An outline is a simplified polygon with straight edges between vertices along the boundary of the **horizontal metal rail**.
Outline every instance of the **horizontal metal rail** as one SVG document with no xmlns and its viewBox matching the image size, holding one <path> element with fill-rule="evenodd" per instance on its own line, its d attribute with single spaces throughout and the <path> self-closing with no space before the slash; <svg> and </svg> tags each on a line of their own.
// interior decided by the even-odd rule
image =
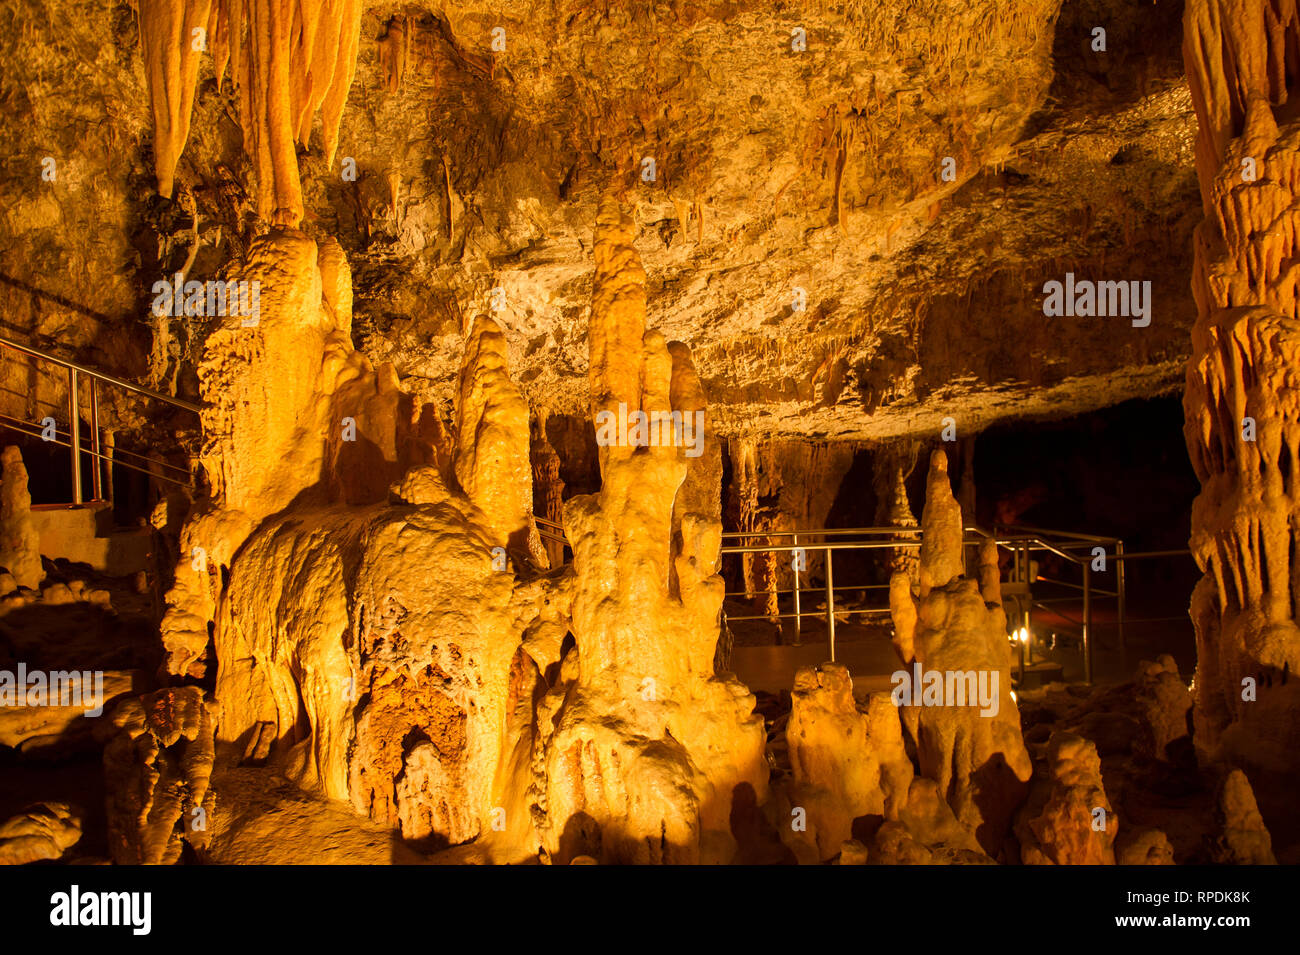
<svg viewBox="0 0 1300 955">
<path fill-rule="evenodd" d="M 193 486 L 189 470 L 124 449 L 122 453 L 147 462 L 149 467 L 117 459 L 117 448 L 112 456 L 101 453 L 98 390 L 100 382 L 140 395 L 163 402 L 193 413 L 201 413 L 201 406 L 107 374 L 38 349 L 0 336 L 0 348 L 66 369 L 68 376 L 68 442 L 59 441 L 57 426 L 53 438 L 47 438 L 46 430 L 10 416 L 0 416 L 0 426 L 22 433 L 40 437 L 71 449 L 72 505 L 83 504 L 82 475 L 82 453 L 89 454 L 93 465 L 91 473 L 92 501 L 104 501 L 102 461 L 109 463 L 109 477 L 111 486 L 111 465 L 116 462 L 129 469 L 181 486 Z M 81 436 L 80 381 L 83 375 L 89 380 L 90 402 L 89 406 L 90 448 L 83 448 Z M 185 475 L 184 479 L 164 473 L 164 468 Z"/>
<path fill-rule="evenodd" d="M 0 346 L 58 365 L 93 379 L 176 406 L 198 414 L 203 410 L 201 406 L 116 377 L 59 357 L 38 349 L 15 342 L 0 335 Z"/>
</svg>

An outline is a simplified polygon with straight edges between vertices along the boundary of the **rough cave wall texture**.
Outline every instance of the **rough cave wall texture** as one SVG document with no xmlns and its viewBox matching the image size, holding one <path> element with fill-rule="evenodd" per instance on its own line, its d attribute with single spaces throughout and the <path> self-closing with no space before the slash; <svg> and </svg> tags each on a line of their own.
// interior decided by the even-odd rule
<svg viewBox="0 0 1300 955">
<path fill-rule="evenodd" d="M 1300 27 L 1295 2 L 1259 3 L 1193 0 L 1186 10 L 1185 57 L 1199 125 L 1195 159 L 1206 219 L 1196 228 L 1193 287 L 1198 307 L 1184 401 L 1187 445 L 1203 489 L 1194 504 L 1191 546 L 1205 574 L 1193 593 L 1191 611 L 1197 634 L 1196 744 L 1202 758 L 1242 768 L 1261 784 L 1261 809 L 1268 824 L 1294 831 L 1293 795 L 1300 780 L 1300 631 L 1295 623 L 1300 590 L 1296 521 L 1300 412 L 1295 396 L 1294 364 L 1299 346 L 1293 246 L 1299 219 L 1297 172 L 1300 127 L 1291 98 L 1300 90 L 1297 55 Z"/>
<path fill-rule="evenodd" d="M 152 317 L 140 290 L 179 270 L 203 281 L 249 250 L 258 212 L 300 214 L 307 232 L 336 235 L 352 265 L 358 302 L 354 338 L 373 361 L 391 360 L 416 400 L 450 412 L 467 318 L 484 312 L 499 321 L 530 407 L 582 417 L 591 234 L 599 192 L 612 177 L 625 181 L 649 280 L 648 319 L 669 338 L 690 342 L 718 433 L 867 438 L 932 431 L 945 413 L 972 429 L 1008 413 L 1064 413 L 1175 388 L 1195 308 L 1186 289 L 1187 239 L 1196 217 L 1189 94 L 1177 55 L 1178 2 L 1163 0 L 1140 12 L 1127 3 L 1018 1 L 993 8 L 951 2 L 581 4 L 329 3 L 287 59 L 284 92 L 263 102 L 236 80 L 263 62 L 259 44 L 236 45 L 240 26 L 298 9 L 295 3 L 258 4 L 240 21 L 241 4 L 143 1 L 141 26 L 129 2 L 9 0 L 0 51 L 11 142 L 0 163 L 14 190 L 0 223 L 4 319 L 15 333 L 192 397 L 205 328 L 187 319 Z M 1081 277 L 1151 278 L 1158 303 L 1151 327 L 1135 330 L 1104 320 L 1044 321 L 1040 287 L 1071 270 Z M 61 398 L 61 378 L 9 361 L 6 403 Z M 210 30 L 207 52 L 175 54 L 162 74 L 142 53 L 191 23 Z M 187 82 L 194 77 L 192 115 L 167 199 L 156 192 L 183 136 Z M 105 409 L 110 424 L 147 428 L 141 409 L 127 403 Z M 306 84 L 301 64 L 329 66 L 330 83 Z M 1107 52 L 1090 49 L 1091 23 L 1106 21 Z M 176 441 L 174 424 L 150 435 L 151 447 Z M 337 101 L 354 52 L 355 74 L 345 104 Z M 654 181 L 642 181 L 643 159 L 655 159 Z M 43 158 L 55 161 L 57 179 L 42 179 Z M 268 119 L 288 113 L 274 143 Z M 346 40 L 357 16 L 355 52 Z"/>
</svg>

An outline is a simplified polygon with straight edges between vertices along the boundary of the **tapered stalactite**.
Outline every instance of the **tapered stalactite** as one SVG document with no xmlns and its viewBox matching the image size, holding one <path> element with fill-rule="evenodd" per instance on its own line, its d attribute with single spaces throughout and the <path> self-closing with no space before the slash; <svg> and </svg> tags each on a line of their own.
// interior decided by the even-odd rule
<svg viewBox="0 0 1300 955">
<path fill-rule="evenodd" d="M 154 158 L 158 192 L 169 199 L 173 192 L 175 171 L 188 136 L 201 58 L 206 45 L 211 0 L 140 0 L 139 15 L 140 40 L 154 123 Z"/>
<path fill-rule="evenodd" d="M 216 0 L 141 0 L 140 19 L 141 45 L 154 114 L 156 169 L 160 194 L 171 196 L 175 169 L 187 137 L 202 53 L 212 52 L 214 76 L 222 82 L 228 65 L 238 92 L 246 152 L 252 157 L 257 175 L 257 211 L 266 220 L 280 226 L 298 226 L 304 214 L 296 146 L 307 147 L 316 113 L 321 115 L 323 147 L 327 165 L 333 165 L 344 105 L 355 74 L 362 7 L 361 0 Z"/>
<path fill-rule="evenodd" d="M 1294 371 L 1300 352 L 1300 306 L 1293 265 L 1300 222 L 1300 123 L 1294 120 L 1293 98 L 1300 90 L 1294 70 L 1300 27 L 1294 0 L 1267 4 L 1242 0 L 1190 0 L 1185 11 L 1184 56 L 1200 129 L 1196 144 L 1197 171 L 1206 218 L 1196 230 L 1193 287 L 1198 307 L 1184 403 L 1187 447 L 1202 488 L 1193 508 L 1191 547 L 1205 575 L 1195 589 L 1190 608 L 1197 636 L 1198 664 L 1195 685 L 1195 742 L 1201 759 L 1244 768 L 1256 787 L 1264 817 L 1278 819 L 1300 776 L 1300 634 L 1295 621 L 1300 578 L 1300 407 Z"/>
</svg>

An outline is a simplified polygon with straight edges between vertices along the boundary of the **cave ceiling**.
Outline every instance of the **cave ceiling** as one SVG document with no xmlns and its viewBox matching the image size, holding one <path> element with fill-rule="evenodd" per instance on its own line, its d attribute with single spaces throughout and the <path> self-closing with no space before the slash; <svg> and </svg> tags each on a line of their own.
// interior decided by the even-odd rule
<svg viewBox="0 0 1300 955">
<path fill-rule="evenodd" d="M 449 409 L 466 330 L 476 314 L 492 314 L 506 331 L 512 368 L 536 413 L 568 415 L 584 408 L 594 212 L 605 189 L 616 187 L 638 224 L 636 243 L 648 275 L 649 325 L 690 344 L 721 434 L 876 439 L 937 430 L 948 415 L 969 432 L 1007 417 L 1060 417 L 1177 389 L 1189 349 L 1191 230 L 1199 216 L 1192 150 L 1196 125 L 1178 48 L 1180 3 L 904 0 L 882 3 L 660 2 L 367 3 L 357 67 L 332 168 L 316 133 L 301 158 L 306 230 L 337 236 L 355 272 L 355 343 L 375 361 L 392 361 L 406 388 Z M 192 395 L 199 329 L 154 327 L 142 291 L 188 263 L 195 278 L 215 277 L 257 234 L 252 166 L 243 149 L 234 93 L 205 57 L 173 200 L 159 198 L 153 176 L 153 131 L 133 10 L 128 3 L 22 3 L 9 3 L 1 90 L 8 115 L 4 178 L 14 184 L 0 229 L 7 321 L 35 337 L 58 341 L 100 366 Z M 1045 318 L 1042 285 L 1065 277 L 1152 282 L 1152 323 L 1136 328 L 1123 318 Z M 49 154 L 62 162 L 62 189 L 42 191 L 37 164 Z M 1105 28 L 1105 51 L 1095 50 L 1094 27 Z"/>
</svg>

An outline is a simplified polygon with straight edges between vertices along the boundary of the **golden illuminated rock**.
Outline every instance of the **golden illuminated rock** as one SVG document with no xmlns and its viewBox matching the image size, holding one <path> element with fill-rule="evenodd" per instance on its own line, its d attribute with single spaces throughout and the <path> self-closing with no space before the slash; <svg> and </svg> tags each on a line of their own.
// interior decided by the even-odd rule
<svg viewBox="0 0 1300 955">
<path fill-rule="evenodd" d="M 154 126 L 154 160 L 159 194 L 167 198 L 172 196 L 175 171 L 189 134 L 192 108 L 202 54 L 207 48 L 207 30 L 212 0 L 141 0 L 139 7 L 140 44 L 151 102 Z"/>
<path fill-rule="evenodd" d="M 932 454 L 922 521 L 923 530 L 918 593 L 913 595 L 907 572 L 896 573 L 891 579 L 890 596 L 895 648 L 910 672 L 932 673 L 945 685 L 964 688 L 962 699 L 926 701 L 919 686 L 912 689 L 913 703 L 901 707 L 903 722 L 917 745 L 920 774 L 936 782 L 956 815 L 990 855 L 998 855 L 1013 812 L 1023 799 L 1032 768 L 1021 734 L 1018 709 L 1011 695 L 1011 653 L 998 581 L 996 547 L 988 541 L 980 548 L 978 578 L 962 576 L 962 516 L 948 481 L 945 452 L 936 449 Z M 989 697 L 984 706 L 969 697 L 982 686 Z"/>
<path fill-rule="evenodd" d="M 214 756 L 212 710 L 200 688 L 191 686 L 165 689 L 120 703 L 111 714 L 112 725 L 119 730 L 104 750 L 104 760 L 110 852 L 118 864 L 174 864 L 180 859 L 183 841 L 200 850 L 207 844 L 207 818 L 215 809 L 215 795 L 209 788 Z"/>
<path fill-rule="evenodd" d="M 597 494 L 571 498 L 564 507 L 564 526 L 574 552 L 572 620 L 576 657 L 539 714 L 538 765 L 543 842 L 552 859 L 564 863 L 577 854 L 591 854 L 610 862 L 729 861 L 734 848 L 728 819 L 736 790 L 746 786 L 761 804 L 768 794 L 763 721 L 753 713 L 754 698 L 741 683 L 712 671 L 724 582 L 715 573 L 722 527 L 707 515 L 682 514 L 680 525 L 681 547 L 673 556 L 673 505 L 688 469 L 685 447 L 675 444 L 642 446 L 612 442 L 599 450 L 603 486 Z M 644 329 L 644 275 L 633 242 L 633 224 L 612 195 L 605 196 L 597 223 L 595 279 L 589 338 L 591 353 L 591 406 L 593 413 L 678 412 L 704 407 L 703 392 L 673 359 L 660 334 Z M 678 594 L 669 591 L 670 568 L 676 573 Z"/>
<path fill-rule="evenodd" d="M 28 475 L 19 447 L 10 445 L 0 455 L 0 564 L 4 567 L 17 585 L 36 590 L 45 576 L 39 552 L 40 536 L 31 519 L 31 495 L 28 488 Z"/>
<path fill-rule="evenodd" d="M 1193 286 L 1198 308 L 1184 396 L 1186 442 L 1201 488 L 1193 508 L 1190 546 L 1204 575 L 1193 592 L 1191 612 L 1197 640 L 1194 741 L 1201 762 L 1243 768 L 1257 788 L 1266 818 L 1291 815 L 1300 775 L 1300 682 L 1288 677 L 1300 671 L 1300 632 L 1295 619 L 1300 586 L 1293 555 L 1300 541 L 1300 493 L 1295 482 L 1300 444 L 1300 408 L 1294 370 L 1300 350 L 1300 307 L 1290 265 L 1300 209 L 1296 170 L 1300 157 L 1300 124 L 1281 108 L 1298 92 L 1295 77 L 1280 68 L 1300 36 L 1296 8 L 1227 0 L 1190 0 L 1185 7 L 1184 59 L 1199 125 L 1195 159 L 1205 218 L 1196 230 Z"/>
<path fill-rule="evenodd" d="M 479 315 L 469 333 L 461 369 L 456 423 L 455 474 L 462 491 L 488 516 L 495 544 L 545 565 L 544 551 L 532 521 L 532 487 L 529 448 L 529 408 L 508 374 L 505 337 L 496 321 Z"/>
<path fill-rule="evenodd" d="M 1048 745 L 1046 779 L 1035 779 L 1028 802 L 1021 812 L 1016 826 L 1022 860 L 1025 864 L 1098 865 L 1115 863 L 1114 845 L 1118 824 L 1105 793 L 1102 781 L 1100 759 L 1092 742 L 1069 733 L 1054 733 Z"/>
<path fill-rule="evenodd" d="M 60 802 L 45 802 L 28 808 L 0 824 L 0 865 L 22 865 L 38 861 L 58 859 L 82 838 L 82 820 L 79 813 L 67 804 Z"/>
<path fill-rule="evenodd" d="M 807 812 L 807 830 L 823 860 L 833 857 L 853 834 L 853 822 L 861 817 L 874 817 L 874 821 L 896 820 L 907 801 L 914 770 L 905 752 L 898 712 L 887 694 L 871 694 L 864 712 L 853 698 L 851 675 L 843 665 L 827 663 L 815 668 L 802 668 L 795 676 L 791 712 L 786 731 L 795 787 L 789 799 Z"/>
<path fill-rule="evenodd" d="M 1272 849 L 1272 841 L 1258 808 L 1253 791 L 1245 774 L 1240 770 L 1233 770 L 1222 779 L 1218 788 L 1215 818 L 1222 830 L 1213 847 L 1214 860 L 1223 864 L 1250 865 L 1277 865 Z"/>
</svg>

